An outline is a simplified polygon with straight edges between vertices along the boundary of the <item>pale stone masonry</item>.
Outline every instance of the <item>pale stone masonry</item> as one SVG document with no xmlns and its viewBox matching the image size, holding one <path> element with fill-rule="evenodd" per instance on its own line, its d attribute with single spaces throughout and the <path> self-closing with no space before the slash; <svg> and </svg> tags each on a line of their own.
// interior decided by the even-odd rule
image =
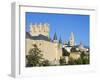
<svg viewBox="0 0 100 80">
<path fill-rule="evenodd" d="M 45 23 L 43 24 L 39 23 L 41 24 L 30 24 L 30 29 L 28 30 L 30 30 L 28 34 L 26 32 L 26 54 L 27 56 L 29 51 L 33 46 L 31 45 L 36 44 L 39 49 L 40 49 L 42 54 L 43 54 L 43 58 L 44 58 L 52 62 L 52 61 L 56 61 L 54 60 L 58 61 L 62 55 L 62 44 L 60 44 L 57 42 L 53 42 L 49 40 L 49 24 Z"/>
<path fill-rule="evenodd" d="M 43 58 L 44 58 L 51 61 L 55 60 L 59 60 L 62 55 L 62 46 L 57 43 L 55 43 L 43 40 L 36 40 L 26 39 L 26 44 L 27 42 L 26 47 L 26 54 L 27 56 L 29 51 L 33 46 L 31 45 L 36 44 L 41 51 L 41 54 L 43 54 Z"/>
<path fill-rule="evenodd" d="M 42 24 L 43 23 L 37 24 L 38 23 L 32 24 L 31 22 L 30 27 L 29 33 L 33 36 L 39 36 L 37 35 L 41 34 L 45 36 L 49 37 L 49 24 L 46 23 Z"/>
</svg>

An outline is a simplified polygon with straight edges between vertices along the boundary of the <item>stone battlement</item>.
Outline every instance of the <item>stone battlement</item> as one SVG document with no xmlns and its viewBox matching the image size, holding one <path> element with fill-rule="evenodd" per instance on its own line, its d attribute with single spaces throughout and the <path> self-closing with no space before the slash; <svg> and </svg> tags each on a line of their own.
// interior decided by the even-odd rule
<svg viewBox="0 0 100 80">
<path fill-rule="evenodd" d="M 42 35 L 49 37 L 49 24 L 47 23 L 41 24 L 43 23 L 36 24 L 38 23 L 32 24 L 31 22 L 29 32 L 32 36 L 37 36 L 41 34 Z"/>
</svg>

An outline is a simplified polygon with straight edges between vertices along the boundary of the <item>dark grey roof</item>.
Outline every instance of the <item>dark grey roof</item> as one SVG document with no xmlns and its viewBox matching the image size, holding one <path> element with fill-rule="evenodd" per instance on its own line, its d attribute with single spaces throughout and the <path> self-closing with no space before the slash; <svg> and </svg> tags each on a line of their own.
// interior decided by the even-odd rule
<svg viewBox="0 0 100 80">
<path fill-rule="evenodd" d="M 26 39 L 39 40 L 51 41 L 50 40 L 48 37 L 41 34 L 38 36 L 32 36 L 28 33 L 30 32 L 26 32 Z"/>
<path fill-rule="evenodd" d="M 30 32 L 26 32 L 26 38 L 31 38 L 32 36 L 28 33 Z"/>
</svg>

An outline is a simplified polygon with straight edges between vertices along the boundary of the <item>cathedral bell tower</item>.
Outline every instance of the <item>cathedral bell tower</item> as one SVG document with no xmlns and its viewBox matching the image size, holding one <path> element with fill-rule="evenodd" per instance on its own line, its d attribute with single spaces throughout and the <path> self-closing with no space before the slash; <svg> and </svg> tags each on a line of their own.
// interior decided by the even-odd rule
<svg viewBox="0 0 100 80">
<path fill-rule="evenodd" d="M 74 46 L 74 34 L 75 33 L 71 32 L 69 40 L 69 46 Z"/>
</svg>

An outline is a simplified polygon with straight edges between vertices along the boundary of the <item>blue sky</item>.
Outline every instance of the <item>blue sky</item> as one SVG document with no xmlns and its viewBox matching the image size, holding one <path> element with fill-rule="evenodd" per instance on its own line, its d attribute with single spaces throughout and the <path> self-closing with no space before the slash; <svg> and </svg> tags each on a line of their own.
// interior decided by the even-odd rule
<svg viewBox="0 0 100 80">
<path fill-rule="evenodd" d="M 84 45 L 89 46 L 89 19 L 90 21 L 89 17 L 90 19 L 89 15 L 82 15 L 76 14 L 78 15 L 74 14 L 55 14 L 51 13 L 53 14 L 49 13 L 40 13 L 26 12 L 25 16 L 26 18 L 26 29 L 27 33 L 29 31 L 29 27 L 30 23 L 41 23 L 39 22 L 43 23 L 47 23 L 51 25 L 49 26 L 50 30 L 50 37 L 53 38 L 55 31 L 57 34 L 58 39 L 59 39 L 61 35 L 62 41 L 66 41 L 64 40 L 68 41 L 69 39 L 70 33 L 73 32 L 75 37 L 75 43 L 78 44 L 79 44 L 81 41 Z"/>
</svg>

